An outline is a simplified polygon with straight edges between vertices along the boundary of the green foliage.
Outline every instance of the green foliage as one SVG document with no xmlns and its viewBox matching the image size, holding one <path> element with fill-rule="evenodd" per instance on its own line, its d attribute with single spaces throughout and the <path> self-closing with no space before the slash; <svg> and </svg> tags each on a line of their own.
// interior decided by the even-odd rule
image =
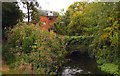
<svg viewBox="0 0 120 76">
<path fill-rule="evenodd" d="M 86 6 L 87 4 L 88 3 L 75 2 L 74 4 L 70 5 L 68 9 L 64 15 L 63 16 L 59 16 L 58 19 L 53 26 L 54 26 L 54 29 L 52 29 L 56 31 L 55 32 L 59 34 L 72 36 L 77 35 L 77 36 L 82 35 L 85 31 L 82 29 L 87 26 L 83 25 L 81 25 L 82 14 L 84 14 L 82 12 Z"/>
<path fill-rule="evenodd" d="M 6 27 L 7 26 L 8 27 L 14 25 L 21 20 L 22 22 L 23 17 L 23 13 L 22 12 L 19 8 L 17 4 L 12 2 L 2 2 L 2 28 Z"/>
<path fill-rule="evenodd" d="M 58 21 L 54 27 L 57 31 L 56 33 L 62 34 L 65 35 L 74 36 L 76 37 L 81 36 L 85 37 L 85 39 L 79 38 L 65 38 L 68 39 L 68 43 L 75 45 L 77 42 L 77 45 L 79 45 L 87 43 L 86 47 L 89 46 L 89 51 L 91 54 L 91 55 L 95 56 L 96 59 L 99 64 L 102 65 L 106 64 L 111 63 L 119 67 L 118 68 L 120 71 L 120 38 L 120 11 L 119 6 L 120 8 L 120 2 L 97 2 L 87 3 L 75 2 L 74 4 L 70 5 L 66 13 L 58 19 Z M 107 67 L 105 67 L 101 69 L 103 70 L 104 68 L 104 71 L 109 72 L 112 74 L 116 74 L 117 70 L 114 69 L 114 72 L 109 71 L 109 69 L 106 69 Z M 91 39 L 87 39 L 88 36 L 92 37 Z M 61 21 L 64 24 L 60 24 Z M 110 68 L 112 69 L 112 67 L 108 67 Z"/>
<path fill-rule="evenodd" d="M 118 65 L 116 65 L 111 63 L 108 63 L 104 64 L 98 67 L 102 68 L 100 69 L 108 73 L 113 74 L 119 74 L 119 72 Z"/>
<path fill-rule="evenodd" d="M 55 31 L 54 32 L 58 33 L 56 34 L 66 35 L 67 32 L 63 30 L 66 30 L 67 23 L 64 23 L 64 21 L 70 22 L 69 21 L 65 16 L 58 16 L 57 20 L 54 22 L 53 26 L 51 26 L 51 29 Z"/>
<path fill-rule="evenodd" d="M 93 37 L 91 36 L 65 36 L 66 48 L 67 52 L 68 50 L 69 52 L 70 53 L 76 50 L 81 52 L 82 53 L 88 52 L 88 54 L 90 54 L 90 50 L 89 45 L 92 41 Z"/>
<path fill-rule="evenodd" d="M 31 22 L 35 24 L 39 22 L 40 18 L 40 13 L 38 11 L 39 4 L 38 4 L 37 0 L 32 0 L 34 1 L 28 0 L 24 1 L 20 0 L 23 4 L 23 7 L 26 8 L 27 12 L 26 16 L 28 19 L 28 24 L 30 21 L 31 20 Z M 31 18 L 32 19 L 30 19 L 30 18 Z"/>
<path fill-rule="evenodd" d="M 59 67 L 63 64 L 64 60 L 64 56 L 66 53 L 65 48 L 64 37 L 56 34 L 54 32 L 50 32 L 46 30 L 40 29 L 42 28 L 38 25 L 36 25 L 32 24 L 28 25 L 24 23 L 18 23 L 14 28 L 10 30 L 7 37 L 8 37 L 7 44 L 4 46 L 9 46 L 6 51 L 9 51 L 13 55 L 15 59 L 14 62 L 10 63 L 11 67 L 14 67 L 16 69 L 21 70 L 23 69 L 30 72 L 29 70 L 33 70 L 31 71 L 35 73 L 45 74 L 49 74 L 54 73 L 55 75 Z M 6 54 L 8 52 L 3 51 L 6 56 Z M 12 58 L 10 56 L 8 60 Z"/>
<path fill-rule="evenodd" d="M 65 36 L 65 40 L 67 44 L 75 44 L 75 43 L 79 44 L 83 44 L 87 45 L 90 44 L 93 37 L 91 36 Z"/>
<path fill-rule="evenodd" d="M 94 39 L 91 45 L 89 46 L 94 49 L 92 51 L 92 52 L 95 56 L 97 60 L 98 63 L 104 65 L 100 68 L 103 70 L 112 74 L 116 74 L 116 71 L 118 75 L 119 72 L 112 67 L 108 67 L 107 66 L 107 65 L 105 64 L 110 63 L 116 64 L 116 66 L 120 67 L 120 54 L 119 56 L 120 51 L 118 50 L 120 50 L 119 46 L 120 46 L 119 40 L 120 28 L 119 30 L 120 26 L 119 21 L 118 22 L 119 18 L 116 16 L 120 15 L 117 13 L 119 13 L 118 4 L 120 3 L 113 4 L 115 3 L 100 3 L 99 6 L 103 6 L 101 7 L 105 8 L 100 10 L 96 9 L 97 12 L 101 12 L 104 14 L 100 15 L 99 13 L 97 20 L 98 20 L 96 24 L 98 25 L 94 27 L 97 27 L 95 32 L 97 33 L 93 33 Z M 106 7 L 110 6 L 111 8 L 109 9 Z M 97 5 L 93 7 L 94 8 L 96 8 Z M 91 15 L 91 14 L 92 13 L 88 14 Z M 112 70 L 113 68 L 114 72 Z M 93 3 L 92 5 L 94 5 Z M 110 68 L 108 69 L 106 68 Z M 103 11 L 105 12 L 102 12 Z M 110 69 L 111 68 L 111 71 Z"/>
<path fill-rule="evenodd" d="M 18 4 L 14 2 L 2 2 L 2 37 L 4 41 L 5 39 L 5 34 L 6 28 L 11 27 L 18 23 L 18 22 L 23 20 L 23 18 L 24 14 L 22 12 L 19 8 Z"/>
<path fill-rule="evenodd" d="M 33 8 L 33 11 L 31 15 L 31 19 L 32 21 L 31 22 L 35 24 L 40 22 L 40 14 L 38 10 L 39 9 Z"/>
<path fill-rule="evenodd" d="M 83 3 L 77 2 L 69 6 L 69 7 L 67 11 L 63 16 L 59 16 L 57 20 L 52 27 L 53 29 L 57 34 L 43 30 L 39 28 L 39 26 L 30 25 L 30 26 L 23 24 L 18 25 L 13 29 L 9 32 L 8 41 L 6 47 L 8 44 L 8 48 L 10 55 L 16 59 L 14 64 L 13 65 L 19 66 L 19 65 L 23 66 L 27 65 L 33 67 L 32 69 L 37 73 L 48 73 L 53 74 L 57 72 L 58 67 L 62 64 L 64 60 L 63 56 L 65 55 L 65 43 L 67 44 L 66 47 L 71 48 L 71 46 L 81 50 L 86 50 L 92 55 L 96 57 L 97 62 L 100 66 L 101 70 L 111 74 L 120 74 L 119 70 L 120 70 L 120 19 L 120 11 L 119 6 L 120 8 L 120 2 L 113 3 L 111 2 L 102 3 L 98 2 L 94 3 Z M 64 40 L 63 36 L 57 35 L 58 34 L 65 35 L 65 39 Z M 22 25 L 24 26 L 19 26 Z"/>
</svg>

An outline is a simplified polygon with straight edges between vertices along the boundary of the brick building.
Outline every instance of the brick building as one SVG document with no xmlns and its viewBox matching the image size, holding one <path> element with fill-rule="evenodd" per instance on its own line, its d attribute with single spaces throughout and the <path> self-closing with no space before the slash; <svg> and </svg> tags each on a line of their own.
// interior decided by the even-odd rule
<svg viewBox="0 0 120 76">
<path fill-rule="evenodd" d="M 42 12 L 42 15 L 40 17 L 41 27 L 45 29 L 49 30 L 50 26 L 51 26 L 58 16 L 58 13 L 54 12 L 55 11 L 50 11 L 42 10 L 41 14 Z"/>
</svg>

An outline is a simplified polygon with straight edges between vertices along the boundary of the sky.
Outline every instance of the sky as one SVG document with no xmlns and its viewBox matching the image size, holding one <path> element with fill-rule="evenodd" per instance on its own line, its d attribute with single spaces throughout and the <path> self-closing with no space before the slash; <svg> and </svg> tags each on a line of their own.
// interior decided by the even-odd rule
<svg viewBox="0 0 120 76">
<path fill-rule="evenodd" d="M 69 5 L 70 5 L 77 1 L 84 1 L 91 2 L 96 0 L 94 0 L 37 0 L 42 8 L 44 10 L 48 10 L 60 12 L 62 8 L 63 9 L 66 11 Z M 102 2 L 106 1 L 109 2 L 118 1 L 120 0 L 97 0 L 98 1 L 104 1 Z"/>
<path fill-rule="evenodd" d="M 54 11 L 61 12 L 62 9 L 64 9 L 64 13 L 66 11 L 69 6 L 70 5 L 77 1 L 82 1 L 80 0 L 37 0 L 38 4 L 39 2 L 39 7 L 40 5 L 42 10 L 47 10 Z M 20 9 L 24 11 L 22 12 L 25 13 L 28 11 L 22 7 L 22 3 L 18 2 L 21 4 L 20 7 L 21 5 Z M 18 1 L 19 1 L 20 0 L 18 0 Z"/>
<path fill-rule="evenodd" d="M 40 7 L 41 7 L 41 10 L 50 10 L 50 11 L 55 11 L 60 13 L 62 9 L 64 9 L 64 13 L 70 5 L 73 4 L 74 2 L 76 2 L 76 1 L 81 1 L 81 0 L 37 0 L 38 2 Z M 23 6 L 22 6 L 23 4 L 21 2 L 19 2 L 20 8 L 23 11 L 23 13 L 27 13 L 27 10 L 25 8 L 23 8 Z M 24 18 L 24 21 L 27 21 L 27 18 Z M 18 0 L 19 1 L 19 0 Z"/>
<path fill-rule="evenodd" d="M 39 4 L 40 5 L 42 10 L 46 10 L 55 11 L 60 13 L 63 8 L 65 13 L 67 9 L 71 4 L 72 4 L 77 1 L 81 2 L 79 1 L 84 1 L 91 2 L 95 0 L 37 0 Z M 24 12 L 22 13 L 27 13 L 27 10 L 25 8 L 21 7 L 19 8 Z M 115 0 L 106 0 L 107 1 L 113 1 Z M 25 17 L 25 22 L 27 20 Z M 116 0 L 115 1 L 119 1 L 120 0 Z M 104 0 L 102 0 L 102 1 L 106 1 Z M 22 2 L 21 5 L 22 7 Z M 20 0 L 16 0 L 18 1 Z M 99 0 L 97 0 L 99 1 L 101 1 Z"/>
<path fill-rule="evenodd" d="M 62 8 L 63 9 L 66 11 L 69 5 L 70 5 L 77 1 L 81 1 L 79 0 L 37 0 L 42 8 L 44 10 L 48 10 L 60 12 Z"/>
<path fill-rule="evenodd" d="M 46 10 L 55 11 L 60 13 L 63 8 L 65 10 L 61 13 L 65 13 L 68 7 L 75 2 L 79 1 L 77 2 L 84 1 L 90 2 L 95 0 L 37 0 L 37 3 L 38 1 L 40 8 L 41 6 L 41 10 Z M 20 2 L 19 1 L 21 0 L 17 0 L 19 3 L 20 7 L 20 9 L 24 12 L 22 13 L 27 13 L 27 11 L 24 7 L 23 9 L 23 4 Z M 24 21 L 27 21 L 27 18 L 25 18 Z"/>
<path fill-rule="evenodd" d="M 64 13 L 66 11 L 69 6 L 75 2 L 80 1 L 78 2 L 83 1 L 85 1 L 90 2 L 95 0 L 38 0 L 36 1 L 40 4 L 38 5 L 41 6 L 42 10 L 47 10 L 54 11 L 61 12 L 62 9 L 64 9 Z M 28 11 L 22 7 L 21 8 L 22 9 L 24 13 Z M 18 1 L 20 0 L 16 0 Z M 21 5 L 22 6 L 22 2 Z"/>
</svg>

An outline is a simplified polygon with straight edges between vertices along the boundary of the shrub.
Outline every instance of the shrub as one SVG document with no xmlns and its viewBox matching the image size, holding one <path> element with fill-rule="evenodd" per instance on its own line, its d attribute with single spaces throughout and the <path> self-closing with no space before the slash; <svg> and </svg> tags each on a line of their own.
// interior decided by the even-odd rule
<svg viewBox="0 0 120 76">
<path fill-rule="evenodd" d="M 15 62 L 11 64 L 10 65 L 17 69 L 20 69 L 19 65 L 20 66 L 29 65 L 34 73 L 38 73 L 42 74 L 46 73 L 47 75 L 48 73 L 51 74 L 56 73 L 58 69 L 62 64 L 65 60 L 64 61 L 64 56 L 66 53 L 64 44 L 64 37 L 56 34 L 54 32 L 50 31 L 50 32 L 46 30 L 42 29 L 41 29 L 39 25 L 34 25 L 32 24 L 28 25 L 24 23 L 19 23 L 12 29 L 11 29 L 7 35 L 7 39 L 8 38 L 6 46 L 10 45 L 9 46 L 7 50 L 11 52 L 14 56 L 15 58 Z M 25 66 L 24 68 L 26 69 Z"/>
<path fill-rule="evenodd" d="M 102 29 L 101 28 L 102 32 L 100 32 L 100 34 L 94 36 L 94 39 L 91 45 L 89 46 L 94 49 L 92 51 L 92 52 L 95 56 L 97 60 L 98 64 L 102 65 L 101 66 L 101 70 L 102 70 L 109 73 L 114 74 L 119 74 L 120 76 L 120 72 L 115 69 L 117 69 L 120 70 L 120 38 L 119 40 L 120 36 L 120 25 L 118 21 L 116 20 L 117 21 L 113 21 L 113 23 L 109 26 L 106 27 Z M 113 66 L 114 67 L 110 66 L 112 65 L 108 66 L 111 62 Z M 118 68 L 114 68 L 116 67 L 114 65 L 118 66 Z"/>
<path fill-rule="evenodd" d="M 119 72 L 118 65 L 116 65 L 111 63 L 108 63 L 104 64 L 100 66 L 101 70 L 102 70 L 108 73 L 113 74 L 119 74 Z"/>
</svg>

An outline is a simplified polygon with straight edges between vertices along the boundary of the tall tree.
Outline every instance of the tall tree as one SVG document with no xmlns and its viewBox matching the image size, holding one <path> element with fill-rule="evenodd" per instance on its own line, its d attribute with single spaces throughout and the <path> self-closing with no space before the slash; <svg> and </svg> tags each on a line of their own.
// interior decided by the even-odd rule
<svg viewBox="0 0 120 76">
<path fill-rule="evenodd" d="M 7 27 L 15 25 L 19 20 L 22 21 L 23 19 L 23 14 L 21 10 L 20 11 L 19 7 L 17 3 L 9 2 L 3 2 L 2 5 L 2 28 L 6 27 L 9 26 Z"/>
<path fill-rule="evenodd" d="M 34 22 L 38 21 L 38 18 L 36 19 L 35 17 L 39 17 L 39 13 L 37 7 L 39 7 L 39 5 L 37 1 L 38 0 L 25 0 L 26 1 L 22 2 L 24 6 L 22 7 L 25 7 L 27 9 L 27 13 L 28 23 L 30 22 L 30 19 L 34 19 L 31 21 Z M 22 0 L 20 0 L 22 1 L 24 0 Z M 36 15 L 37 15 L 38 16 L 36 16 Z"/>
<path fill-rule="evenodd" d="M 39 9 L 33 7 L 32 9 L 31 18 L 31 22 L 35 24 L 39 22 L 40 21 L 40 17 L 41 13 L 39 11 L 41 10 L 37 10 Z"/>
<path fill-rule="evenodd" d="M 84 10 L 87 4 L 88 3 L 75 2 L 75 3 L 69 6 L 65 14 L 63 15 L 58 17 L 58 21 L 55 22 L 54 27 L 55 31 L 60 34 L 67 35 L 78 35 L 82 34 L 82 30 L 84 29 L 81 28 L 83 25 L 82 26 L 80 21 L 82 18 L 83 10 Z"/>
</svg>

